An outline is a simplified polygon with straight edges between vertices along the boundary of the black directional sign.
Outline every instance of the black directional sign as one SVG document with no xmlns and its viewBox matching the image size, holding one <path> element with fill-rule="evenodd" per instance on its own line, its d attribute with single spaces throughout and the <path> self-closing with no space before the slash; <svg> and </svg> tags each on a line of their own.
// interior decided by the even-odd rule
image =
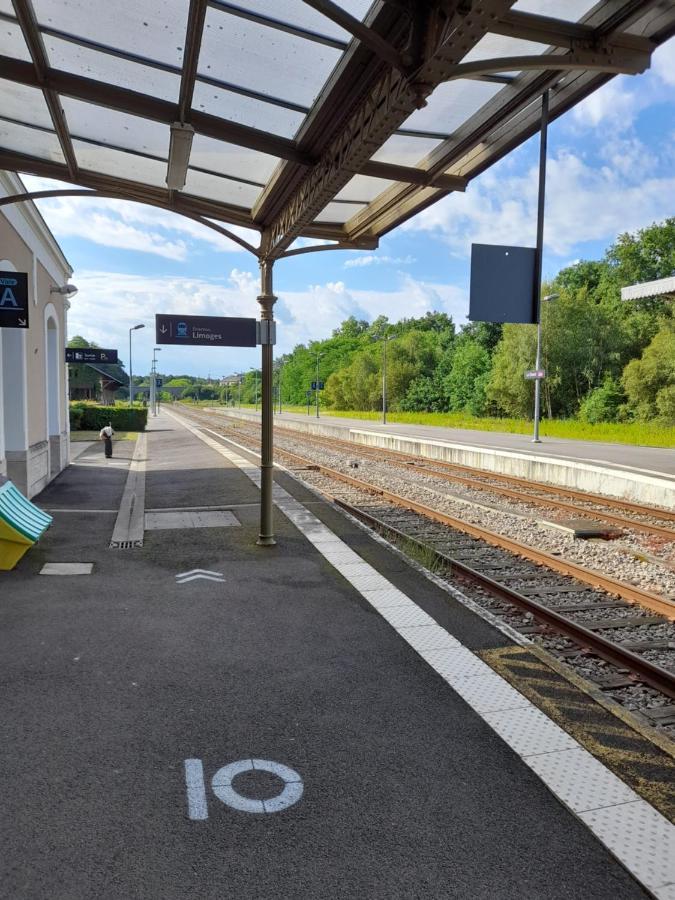
<svg viewBox="0 0 675 900">
<path fill-rule="evenodd" d="M 28 282 L 27 273 L 0 271 L 0 327 L 13 328 L 29 328 Z"/>
<path fill-rule="evenodd" d="M 256 320 L 252 318 L 197 316 L 187 316 L 156 314 L 156 343 L 190 346 L 218 346 L 255 347 L 257 343 L 256 336 Z"/>
<path fill-rule="evenodd" d="M 65 348 L 65 361 L 68 363 L 81 363 L 116 364 L 118 361 L 118 351 L 114 349 L 84 348 Z"/>
</svg>

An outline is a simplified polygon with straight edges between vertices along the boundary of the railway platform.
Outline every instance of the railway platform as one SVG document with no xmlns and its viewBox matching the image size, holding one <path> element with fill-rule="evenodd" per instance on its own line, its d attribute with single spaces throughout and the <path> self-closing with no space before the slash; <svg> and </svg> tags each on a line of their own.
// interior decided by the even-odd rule
<svg viewBox="0 0 675 900">
<path fill-rule="evenodd" d="M 448 592 L 282 470 L 275 476 L 277 546 L 258 548 L 258 471 L 251 453 L 208 430 L 163 412 L 138 444 L 118 443 L 111 461 L 93 444 L 34 501 L 54 517 L 53 527 L 13 572 L 0 574 L 0 667 L 5 683 L 0 702 L 4 730 L 2 898 L 278 898 L 608 898 L 675 897 L 675 832 L 658 780 L 668 768 L 667 753 L 647 748 L 643 737 L 604 717 L 570 684 L 558 685 L 576 719 L 573 729 L 558 724 L 552 699 L 537 705 L 518 670 L 538 685 L 556 682 L 527 647 L 476 614 L 456 591 Z M 621 770 L 621 759 L 646 764 L 639 774 Z M 602 727 L 611 753 L 600 753 Z M 507 681 L 504 660 L 517 660 Z"/>
<path fill-rule="evenodd" d="M 315 417 L 313 411 L 311 415 L 284 412 L 275 416 L 276 426 L 351 441 L 357 447 L 361 445 L 405 452 L 476 468 L 639 502 L 675 509 L 675 454 L 672 449 L 545 437 L 540 444 L 533 444 L 529 435 L 478 431 L 474 430 L 403 424 L 328 416 Z M 257 419 L 260 414 L 245 409 L 213 407 L 214 414 Z"/>
</svg>

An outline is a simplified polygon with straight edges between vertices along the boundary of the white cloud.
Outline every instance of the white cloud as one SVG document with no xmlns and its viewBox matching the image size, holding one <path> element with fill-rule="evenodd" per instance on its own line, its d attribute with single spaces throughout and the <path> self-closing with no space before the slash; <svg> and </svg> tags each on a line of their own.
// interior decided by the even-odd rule
<svg viewBox="0 0 675 900">
<path fill-rule="evenodd" d="M 410 255 L 403 257 L 393 257 L 385 255 L 377 255 L 369 254 L 367 255 L 359 256 L 349 259 L 343 264 L 345 268 L 365 267 L 375 265 L 409 265 L 415 263 L 416 259 Z"/>
<path fill-rule="evenodd" d="M 154 344 L 154 315 L 159 312 L 179 314 L 256 317 L 258 313 L 257 296 L 259 288 L 256 272 L 233 269 L 225 283 L 198 278 L 128 275 L 99 271 L 77 271 L 78 291 L 68 315 L 69 336 L 80 334 L 102 346 L 118 348 L 121 357 L 126 363 L 128 354 L 128 328 L 140 322 L 147 327 L 134 333 L 134 371 L 146 372 Z M 379 315 L 387 315 L 392 322 L 407 317 L 423 316 L 427 311 L 440 310 L 452 315 L 456 322 L 464 321 L 468 307 L 466 292 L 452 285 L 421 282 L 404 275 L 395 291 L 353 290 L 341 281 L 310 285 L 304 290 L 288 291 L 277 285 L 279 300 L 275 310 L 278 322 L 278 342 L 275 355 L 290 351 L 297 344 L 325 338 L 350 315 L 371 320 Z M 220 373 L 257 364 L 260 353 L 256 350 L 218 349 L 176 349 L 166 345 L 162 352 L 162 371 L 202 374 L 222 369 Z"/>
<path fill-rule="evenodd" d="M 545 243 L 547 251 L 559 257 L 568 256 L 578 243 L 591 240 L 612 241 L 620 233 L 637 229 L 672 214 L 672 198 L 675 194 L 675 177 L 671 174 L 645 176 L 644 169 L 632 165 L 591 167 L 580 156 L 563 151 L 549 158 L 547 176 Z M 535 237 L 537 193 L 537 167 L 515 174 L 494 168 L 471 184 L 465 194 L 452 195 L 426 210 L 402 227 L 407 232 L 422 231 L 434 233 L 459 256 L 467 256 L 472 242 L 534 246 Z"/>
<path fill-rule="evenodd" d="M 109 199 L 92 196 L 70 197 L 65 196 L 36 201 L 56 238 L 75 237 L 85 239 L 102 246 L 146 253 L 180 261 L 187 260 L 192 242 L 200 242 L 220 252 L 242 252 L 240 246 L 214 230 L 191 219 L 162 209 L 125 200 Z M 32 176 L 22 176 L 28 190 L 67 189 L 69 185 Z M 259 242 L 258 232 L 236 226 L 223 226 L 256 247 Z"/>
</svg>

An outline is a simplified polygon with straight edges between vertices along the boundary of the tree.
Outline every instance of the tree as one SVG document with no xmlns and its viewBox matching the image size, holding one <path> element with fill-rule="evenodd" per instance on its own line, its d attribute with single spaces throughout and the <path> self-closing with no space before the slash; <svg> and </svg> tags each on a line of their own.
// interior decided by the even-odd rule
<svg viewBox="0 0 675 900">
<path fill-rule="evenodd" d="M 639 359 L 632 360 L 624 369 L 622 381 L 627 398 L 628 407 L 638 418 L 647 419 L 659 416 L 671 424 L 675 424 L 675 417 L 672 417 L 673 395 L 675 391 L 675 322 L 671 319 L 666 319 Z"/>
<path fill-rule="evenodd" d="M 496 350 L 489 379 L 486 388 L 486 397 L 501 414 L 514 417 L 525 417 L 532 415 L 533 403 L 533 392 L 531 382 L 525 381 L 524 374 L 534 363 L 536 351 L 536 330 L 535 326 L 508 324 L 504 326 L 502 338 Z"/>
<path fill-rule="evenodd" d="M 580 407 L 579 418 L 592 424 L 603 422 L 614 422 L 619 419 L 621 408 L 626 398 L 620 383 L 617 379 L 607 376 L 602 385 L 587 395 Z"/>
<path fill-rule="evenodd" d="M 487 403 L 486 392 L 488 378 L 491 366 L 491 360 L 488 351 L 476 341 L 466 338 L 459 341 L 452 358 L 452 368 L 445 381 L 449 408 L 458 411 L 465 411 L 477 415 L 483 414 Z"/>
</svg>

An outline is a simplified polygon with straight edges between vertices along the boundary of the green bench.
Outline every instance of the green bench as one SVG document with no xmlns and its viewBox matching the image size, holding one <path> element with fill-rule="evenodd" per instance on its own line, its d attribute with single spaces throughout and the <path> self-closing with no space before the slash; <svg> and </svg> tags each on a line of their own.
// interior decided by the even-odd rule
<svg viewBox="0 0 675 900">
<path fill-rule="evenodd" d="M 35 544 L 52 522 L 52 517 L 42 511 L 25 497 L 10 480 L 0 485 L 0 570 L 12 570 L 29 548 Z"/>
</svg>

